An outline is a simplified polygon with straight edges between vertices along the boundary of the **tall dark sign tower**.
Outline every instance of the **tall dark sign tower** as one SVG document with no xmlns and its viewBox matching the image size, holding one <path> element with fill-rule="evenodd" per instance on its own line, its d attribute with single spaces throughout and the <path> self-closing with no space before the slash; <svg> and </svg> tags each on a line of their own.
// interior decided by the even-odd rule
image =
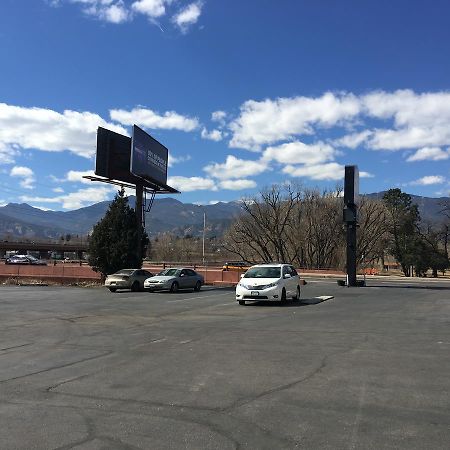
<svg viewBox="0 0 450 450">
<path fill-rule="evenodd" d="M 347 286 L 357 286 L 357 279 L 356 275 L 357 267 L 356 255 L 357 245 L 357 235 L 356 235 L 358 223 L 358 205 L 357 207 L 359 192 L 359 171 L 357 166 L 345 166 L 344 197 L 344 202 L 343 219 L 346 226 L 346 231 L 347 247 L 346 251 L 347 263 Z"/>
</svg>

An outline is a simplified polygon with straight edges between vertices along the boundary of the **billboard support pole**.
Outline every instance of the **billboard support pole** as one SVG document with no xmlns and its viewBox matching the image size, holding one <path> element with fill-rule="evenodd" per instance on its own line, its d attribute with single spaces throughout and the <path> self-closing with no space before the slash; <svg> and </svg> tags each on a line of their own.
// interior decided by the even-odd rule
<svg viewBox="0 0 450 450">
<path fill-rule="evenodd" d="M 359 193 L 359 171 L 357 166 L 345 166 L 344 195 L 344 201 L 343 220 L 346 226 L 346 246 L 347 286 L 357 286 L 357 238 L 358 216 L 358 207 L 357 205 Z"/>
<path fill-rule="evenodd" d="M 142 227 L 144 223 L 143 218 L 143 184 L 137 183 L 135 192 L 136 196 L 135 207 L 136 220 L 138 225 L 137 232 L 138 230 L 138 246 L 137 250 L 140 257 L 143 257 L 142 252 Z"/>
</svg>

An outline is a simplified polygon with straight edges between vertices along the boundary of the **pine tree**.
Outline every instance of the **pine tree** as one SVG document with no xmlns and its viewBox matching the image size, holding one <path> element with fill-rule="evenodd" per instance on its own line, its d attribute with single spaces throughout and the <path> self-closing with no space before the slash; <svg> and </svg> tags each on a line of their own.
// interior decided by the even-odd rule
<svg viewBox="0 0 450 450">
<path fill-rule="evenodd" d="M 122 188 L 116 195 L 109 207 L 104 217 L 95 225 L 89 241 L 89 263 L 94 271 L 101 273 L 103 277 L 124 268 L 140 268 L 145 250 L 149 240 L 145 230 L 142 229 L 142 239 L 141 246 L 138 245 L 138 226 L 142 227 L 142 225 L 137 223 L 135 212 L 128 204 L 128 200 Z"/>
<path fill-rule="evenodd" d="M 402 192 L 399 188 L 391 189 L 384 194 L 383 199 L 390 217 L 389 224 L 389 228 L 391 239 L 390 252 L 401 265 L 403 273 L 407 276 L 412 276 L 410 266 L 418 264 L 418 259 L 417 257 L 420 253 L 418 226 L 420 222 L 420 216 L 417 205 L 412 204 L 412 200 L 410 195 Z"/>
</svg>

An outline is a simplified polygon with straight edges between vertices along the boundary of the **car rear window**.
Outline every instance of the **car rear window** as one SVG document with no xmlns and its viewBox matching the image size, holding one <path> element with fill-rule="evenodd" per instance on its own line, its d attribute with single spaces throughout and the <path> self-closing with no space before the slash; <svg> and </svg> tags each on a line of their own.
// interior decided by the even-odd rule
<svg viewBox="0 0 450 450">
<path fill-rule="evenodd" d="M 113 274 L 115 275 L 131 275 L 134 271 L 134 269 L 124 269 L 119 271 L 115 273 Z"/>
</svg>

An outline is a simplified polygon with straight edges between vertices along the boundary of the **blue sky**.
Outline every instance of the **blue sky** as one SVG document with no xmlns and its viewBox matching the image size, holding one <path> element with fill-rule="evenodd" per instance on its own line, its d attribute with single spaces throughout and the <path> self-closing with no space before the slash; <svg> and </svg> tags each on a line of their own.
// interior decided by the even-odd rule
<svg viewBox="0 0 450 450">
<path fill-rule="evenodd" d="M 272 183 L 295 181 L 309 187 L 332 190 L 342 182 L 344 164 L 358 164 L 361 173 L 360 192 L 374 192 L 396 187 L 413 194 L 428 196 L 450 195 L 450 3 L 446 1 L 327 1 L 249 0 L 243 1 L 127 0 L 4 0 L 0 1 L 0 203 L 25 202 L 37 207 L 60 210 L 77 208 L 111 198 L 115 192 L 104 184 L 81 181 L 83 175 L 94 169 L 96 130 L 99 125 L 128 135 L 135 122 L 170 149 L 169 182 L 183 192 L 177 198 L 184 202 L 206 203 L 235 200 L 247 196 Z"/>
</svg>

